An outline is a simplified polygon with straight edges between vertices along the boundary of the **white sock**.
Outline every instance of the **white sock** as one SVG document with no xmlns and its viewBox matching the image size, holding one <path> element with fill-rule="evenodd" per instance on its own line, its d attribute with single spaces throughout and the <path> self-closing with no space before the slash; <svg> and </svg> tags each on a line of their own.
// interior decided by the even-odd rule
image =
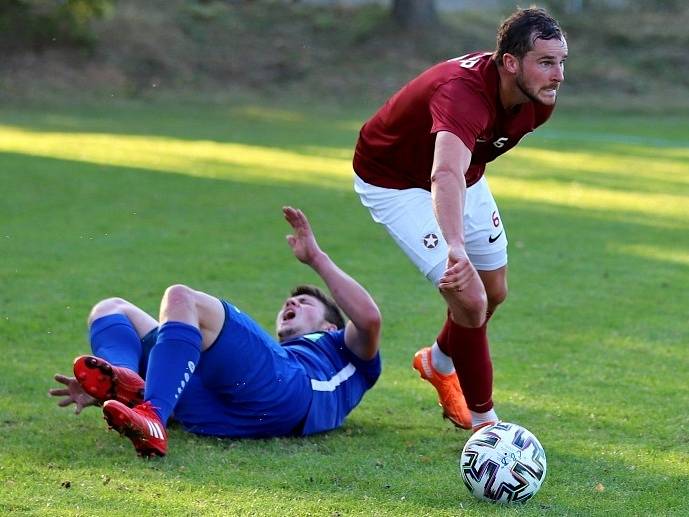
<svg viewBox="0 0 689 517">
<path fill-rule="evenodd" d="M 451 358 L 442 352 L 436 341 L 431 348 L 431 363 L 434 369 L 438 372 L 443 375 L 447 375 L 451 374 L 455 372 L 454 364 Z"/>
<path fill-rule="evenodd" d="M 481 413 L 475 412 L 470 410 L 472 418 L 472 426 L 475 427 L 488 422 L 498 422 L 499 420 L 496 413 L 494 409 L 492 409 L 487 412 Z"/>
</svg>

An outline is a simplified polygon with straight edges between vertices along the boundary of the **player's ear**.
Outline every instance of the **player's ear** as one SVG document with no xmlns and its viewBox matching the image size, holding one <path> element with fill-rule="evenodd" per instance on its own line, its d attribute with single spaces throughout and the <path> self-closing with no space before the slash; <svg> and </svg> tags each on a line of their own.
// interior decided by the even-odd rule
<svg viewBox="0 0 689 517">
<path fill-rule="evenodd" d="M 519 59 L 515 56 L 509 53 L 505 53 L 502 58 L 503 62 L 502 64 L 504 69 L 508 72 L 514 74 L 518 73 L 520 62 L 519 64 Z"/>
</svg>

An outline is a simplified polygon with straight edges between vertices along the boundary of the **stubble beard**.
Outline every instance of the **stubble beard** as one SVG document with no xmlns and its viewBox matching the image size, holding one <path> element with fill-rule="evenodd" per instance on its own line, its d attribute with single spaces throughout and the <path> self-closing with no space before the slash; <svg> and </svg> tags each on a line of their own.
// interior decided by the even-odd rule
<svg viewBox="0 0 689 517">
<path fill-rule="evenodd" d="M 538 96 L 531 92 L 529 90 L 525 85 L 522 76 L 521 71 L 516 77 L 516 84 L 520 91 L 525 96 L 531 101 L 538 104 L 545 104 L 538 97 Z"/>
<path fill-rule="evenodd" d="M 294 333 L 295 335 L 295 331 L 292 329 L 284 329 L 277 332 L 278 341 L 281 343 L 291 338 Z"/>
</svg>

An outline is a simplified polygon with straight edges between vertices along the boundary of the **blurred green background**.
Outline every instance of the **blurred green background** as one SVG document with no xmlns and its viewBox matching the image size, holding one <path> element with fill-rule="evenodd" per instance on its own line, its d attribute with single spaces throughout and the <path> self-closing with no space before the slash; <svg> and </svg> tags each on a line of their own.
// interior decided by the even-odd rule
<svg viewBox="0 0 689 517">
<path fill-rule="evenodd" d="M 449 0 L 170 0 L 4 0 L 0 5 L 0 93 L 4 102 L 35 100 L 82 101 L 86 99 L 151 99 L 167 97 L 219 100 L 244 96 L 281 96 L 309 101 L 313 96 L 339 104 L 374 106 L 426 66 L 477 49 L 493 50 L 496 25 L 517 6 L 517 2 Z M 689 69 L 689 6 L 678 0 L 554 0 L 537 3 L 554 14 L 568 34 L 570 53 L 561 100 L 562 105 L 627 110 L 675 111 L 688 108 Z"/>
</svg>

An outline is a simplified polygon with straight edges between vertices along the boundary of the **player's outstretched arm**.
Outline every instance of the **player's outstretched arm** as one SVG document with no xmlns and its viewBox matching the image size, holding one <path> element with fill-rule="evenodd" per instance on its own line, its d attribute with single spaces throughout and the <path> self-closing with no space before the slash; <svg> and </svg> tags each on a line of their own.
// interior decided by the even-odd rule
<svg viewBox="0 0 689 517">
<path fill-rule="evenodd" d="M 459 261 L 469 262 L 466 256 L 463 217 L 466 192 L 466 184 L 464 176 L 470 164 L 471 158 L 471 152 L 458 137 L 448 131 L 441 131 L 437 134 L 435 146 L 433 166 L 431 173 L 431 190 L 434 212 L 438 223 L 448 245 L 448 268 L 453 267 Z"/>
<path fill-rule="evenodd" d="M 54 377 L 56 381 L 66 386 L 65 388 L 53 388 L 48 391 L 50 396 L 59 397 L 64 397 L 57 403 L 61 407 L 65 407 L 75 403 L 75 414 L 79 414 L 85 407 L 97 405 L 97 401 L 83 390 L 81 386 L 74 377 L 68 377 L 57 373 Z"/>
<path fill-rule="evenodd" d="M 441 230 L 448 244 L 448 252 L 447 269 L 440 279 L 438 287 L 446 301 L 455 322 L 470 327 L 480 326 L 485 319 L 487 301 L 484 287 L 476 270 L 466 254 L 463 218 L 466 190 L 465 174 L 470 164 L 471 152 L 457 136 L 444 130 L 437 134 L 431 178 L 431 190 L 435 215 Z"/>
<path fill-rule="evenodd" d="M 370 295 L 358 282 L 338 267 L 326 253 L 321 250 L 316 240 L 308 220 L 302 211 L 291 207 L 284 207 L 283 212 L 286 220 L 292 227 L 294 233 L 287 236 L 287 241 L 297 259 L 311 267 L 323 279 L 335 301 L 349 319 L 345 329 L 345 343 L 354 354 L 365 360 L 372 359 L 378 351 L 379 338 L 382 319 L 379 309 Z"/>
</svg>

